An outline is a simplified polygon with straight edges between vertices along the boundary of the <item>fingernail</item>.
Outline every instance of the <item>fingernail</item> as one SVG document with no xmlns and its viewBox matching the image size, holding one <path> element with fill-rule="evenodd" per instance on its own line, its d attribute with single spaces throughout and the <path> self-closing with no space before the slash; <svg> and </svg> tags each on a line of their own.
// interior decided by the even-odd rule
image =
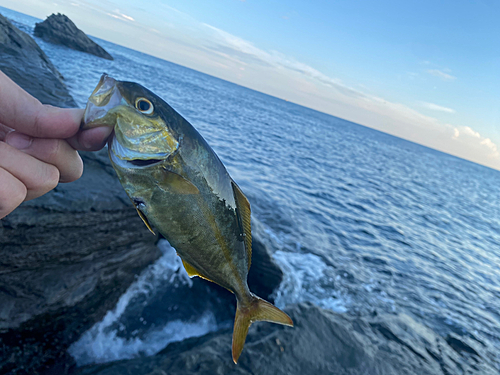
<svg viewBox="0 0 500 375">
<path fill-rule="evenodd" d="M 8 133 L 6 137 L 5 142 L 16 149 L 23 150 L 27 148 L 31 145 L 31 144 L 34 139 L 22 133 L 16 132 L 17 131 L 13 131 L 9 133 Z"/>
<path fill-rule="evenodd" d="M 70 111 L 71 116 L 73 119 L 74 123 L 81 124 L 83 120 L 84 109 L 79 109 L 73 108 L 71 109 L 66 109 L 69 113 Z"/>
</svg>

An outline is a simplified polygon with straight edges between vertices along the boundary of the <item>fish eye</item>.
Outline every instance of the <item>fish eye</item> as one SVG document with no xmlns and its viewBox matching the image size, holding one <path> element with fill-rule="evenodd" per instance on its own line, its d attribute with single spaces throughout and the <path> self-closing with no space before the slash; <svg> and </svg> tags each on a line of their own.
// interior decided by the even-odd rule
<svg viewBox="0 0 500 375">
<path fill-rule="evenodd" d="M 144 98 L 140 97 L 142 98 L 137 98 L 135 104 L 136 108 L 142 113 L 148 115 L 152 114 L 154 110 L 154 106 L 153 105 L 148 99 Z"/>
</svg>

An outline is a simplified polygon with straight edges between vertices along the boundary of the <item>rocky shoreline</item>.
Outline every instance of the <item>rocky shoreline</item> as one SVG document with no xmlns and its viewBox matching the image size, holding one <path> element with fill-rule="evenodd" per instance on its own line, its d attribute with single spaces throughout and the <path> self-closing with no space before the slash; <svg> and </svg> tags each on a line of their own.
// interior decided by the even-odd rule
<svg viewBox="0 0 500 375">
<path fill-rule="evenodd" d="M 63 373 L 74 365 L 74 361 L 66 352 L 67 347 L 85 331 L 104 316 L 141 271 L 161 255 L 155 244 L 157 239 L 145 230 L 115 176 L 105 151 L 98 153 L 81 153 L 86 168 L 83 177 L 73 184 L 62 184 L 45 196 L 25 203 L 0 222 L 0 340 L 0 374 L 34 374 L 46 372 Z M 44 103 L 65 107 L 77 106 L 63 82 L 62 76 L 35 42 L 32 37 L 16 28 L 8 19 L 0 15 L 0 69 L 23 88 Z"/>
<path fill-rule="evenodd" d="M 309 303 L 290 306 L 285 310 L 294 320 L 294 328 L 262 323 L 251 327 L 246 344 L 238 365 L 231 362 L 231 329 L 221 331 L 171 344 L 155 356 L 82 367 L 75 372 L 79 375 L 146 375 L 167 374 L 172 375 L 191 374 L 206 375 L 221 374 L 248 375 L 252 374 L 267 375 L 289 375 L 322 374 L 360 375 L 364 374 L 385 375 L 417 374 L 421 375 L 442 374 L 458 374 L 462 372 L 458 353 L 443 353 L 446 343 L 426 328 L 417 324 L 408 317 L 379 318 L 375 317 L 369 320 L 350 317 L 322 309 Z M 419 336 L 414 335 L 415 330 L 419 332 Z"/>
</svg>

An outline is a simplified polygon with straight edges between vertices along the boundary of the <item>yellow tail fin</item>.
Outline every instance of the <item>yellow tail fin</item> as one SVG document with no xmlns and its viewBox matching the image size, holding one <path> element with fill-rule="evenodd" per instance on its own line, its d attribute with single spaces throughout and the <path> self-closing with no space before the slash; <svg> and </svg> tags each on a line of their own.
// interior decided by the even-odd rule
<svg viewBox="0 0 500 375">
<path fill-rule="evenodd" d="M 234 363 L 237 363 L 244 346 L 249 327 L 254 321 L 266 321 L 289 326 L 293 326 L 293 323 L 290 317 L 285 313 L 270 303 L 256 296 L 252 295 L 252 299 L 249 306 L 242 307 L 238 301 L 236 314 L 233 333 L 232 350 L 232 354 Z"/>
</svg>

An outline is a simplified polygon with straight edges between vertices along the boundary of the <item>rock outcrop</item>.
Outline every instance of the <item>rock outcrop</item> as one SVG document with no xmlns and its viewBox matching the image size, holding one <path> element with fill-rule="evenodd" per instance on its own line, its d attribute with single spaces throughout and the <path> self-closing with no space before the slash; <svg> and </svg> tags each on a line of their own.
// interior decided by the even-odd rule
<svg viewBox="0 0 500 375">
<path fill-rule="evenodd" d="M 248 375 L 252 374 L 267 375 L 337 374 L 342 375 L 398 375 L 455 374 L 464 372 L 457 354 L 448 348 L 443 339 L 437 336 L 430 330 L 415 323 L 411 318 L 388 316 L 370 319 L 354 318 L 332 312 L 310 304 L 300 304 L 284 309 L 294 320 L 294 328 L 262 323 L 251 326 L 244 350 L 237 365 L 233 364 L 231 358 L 231 330 L 225 330 L 171 344 L 155 356 L 84 367 L 76 371 L 77 375 L 151 375 L 155 374 L 184 375 L 194 374 L 199 375 L 229 374 Z"/>
<path fill-rule="evenodd" d="M 41 197 L 23 204 L 0 222 L 0 373 L 36 373 L 54 366 L 71 366 L 72 360 L 66 353 L 66 348 L 85 331 L 102 318 L 106 312 L 114 307 L 120 296 L 133 281 L 138 273 L 160 256 L 155 237 L 147 231 L 114 174 L 105 150 L 98 153 L 83 153 L 85 169 L 82 179 L 70 184 L 61 184 L 53 191 Z"/>
<path fill-rule="evenodd" d="M 42 103 L 54 105 L 62 107 L 74 107 L 76 104 L 67 89 L 62 76 L 57 70 L 45 54 L 30 36 L 17 28 L 6 18 L 0 14 L 0 69 L 16 83 L 32 95 L 39 99 Z"/>
<path fill-rule="evenodd" d="M 54 44 L 58 44 L 63 45 L 72 49 L 88 53 L 109 60 L 113 60 L 112 56 L 100 46 L 89 38 L 84 32 L 77 28 L 75 24 L 66 16 L 60 13 L 58 14 L 53 14 L 44 21 L 36 24 L 34 31 L 34 35 Z"/>
</svg>

